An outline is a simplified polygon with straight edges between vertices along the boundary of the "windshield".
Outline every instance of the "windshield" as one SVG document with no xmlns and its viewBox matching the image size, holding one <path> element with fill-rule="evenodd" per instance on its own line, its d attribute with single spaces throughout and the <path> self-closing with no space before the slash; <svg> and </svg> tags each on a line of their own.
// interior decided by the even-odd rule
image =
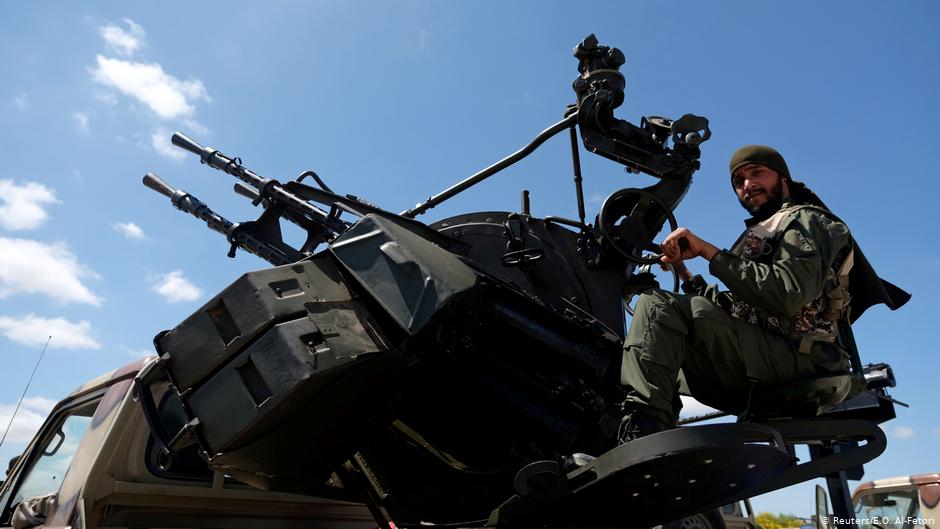
<svg viewBox="0 0 940 529">
<path fill-rule="evenodd" d="M 914 529 L 919 527 L 919 505 L 916 491 L 910 490 L 903 490 L 891 492 L 875 492 L 861 496 L 858 500 L 856 506 L 856 513 L 859 529 Z"/>
<path fill-rule="evenodd" d="M 87 430 L 98 403 L 97 401 L 73 410 L 48 433 L 40 452 L 34 460 L 28 473 L 19 486 L 11 505 L 15 505 L 25 499 L 57 492 L 79 445 Z"/>
</svg>

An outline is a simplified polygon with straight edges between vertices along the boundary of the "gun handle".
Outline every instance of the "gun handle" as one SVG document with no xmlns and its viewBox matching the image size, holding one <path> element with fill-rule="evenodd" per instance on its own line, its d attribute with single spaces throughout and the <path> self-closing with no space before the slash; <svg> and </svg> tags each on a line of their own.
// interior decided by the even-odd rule
<svg viewBox="0 0 940 529">
<path fill-rule="evenodd" d="M 167 197 L 172 198 L 175 190 L 157 175 L 153 173 L 147 173 L 143 178 L 144 185 L 154 190 Z"/>
<path fill-rule="evenodd" d="M 171 142 L 176 146 L 182 148 L 194 154 L 202 156 L 205 150 L 202 146 L 187 136 L 179 132 L 177 132 L 172 135 Z"/>
</svg>

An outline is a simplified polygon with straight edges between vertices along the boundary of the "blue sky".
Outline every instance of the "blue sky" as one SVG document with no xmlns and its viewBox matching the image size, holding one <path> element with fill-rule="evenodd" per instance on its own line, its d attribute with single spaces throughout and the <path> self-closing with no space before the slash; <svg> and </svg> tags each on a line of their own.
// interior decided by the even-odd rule
<svg viewBox="0 0 940 529">
<path fill-rule="evenodd" d="M 356 194 L 395 212 L 406 209 L 520 147 L 557 119 L 574 96 L 570 86 L 577 73 L 570 49 L 590 32 L 626 53 L 627 98 L 617 115 L 636 123 L 644 115 L 702 114 L 710 118 L 714 137 L 703 146 L 702 169 L 677 213 L 679 222 L 720 246 L 730 244 L 741 230 L 743 214 L 731 192 L 725 163 L 736 147 L 753 142 L 774 145 L 785 155 L 795 178 L 805 181 L 847 222 L 879 273 L 915 295 L 900 312 L 874 307 L 854 326 L 864 362 L 890 361 L 900 383 L 893 396 L 912 405 L 886 426 L 890 448 L 867 468 L 866 479 L 940 470 L 940 414 L 936 412 L 937 350 L 934 337 L 940 253 L 934 227 L 938 183 L 934 160 L 940 138 L 937 100 L 940 7 L 926 0 L 905 2 L 597 2 L 579 5 L 557 2 L 170 2 L 152 3 L 4 2 L 0 8 L 0 356 L 6 383 L 0 387 L 0 424 L 3 428 L 49 333 L 54 338 L 7 442 L 0 449 L 3 462 L 19 451 L 51 405 L 85 380 L 150 352 L 152 335 L 177 323 L 241 273 L 266 265 L 251 254 L 228 260 L 226 241 L 139 183 L 150 170 L 203 200 L 231 220 L 250 220 L 256 214 L 247 201 L 231 193 L 231 178 L 199 166 L 194 157 L 168 145 L 175 129 L 242 159 L 260 174 L 284 180 L 314 168 L 335 191 Z M 576 217 L 567 138 L 563 135 L 549 142 L 527 160 L 422 216 L 427 221 L 479 209 L 516 210 L 520 189 L 531 189 L 533 214 Z M 617 189 L 652 183 L 602 159 L 582 153 L 588 212 L 593 217 L 604 197 Z M 805 484 L 755 499 L 756 509 L 810 514 L 812 489 Z"/>
</svg>

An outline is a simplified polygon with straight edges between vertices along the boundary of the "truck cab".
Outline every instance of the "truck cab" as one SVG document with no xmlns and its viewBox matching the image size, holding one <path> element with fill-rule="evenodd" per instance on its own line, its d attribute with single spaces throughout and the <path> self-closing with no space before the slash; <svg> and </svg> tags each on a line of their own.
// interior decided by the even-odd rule
<svg viewBox="0 0 940 529">
<path fill-rule="evenodd" d="M 0 489 L 0 527 L 61 527 L 82 528 L 105 527 L 231 527 L 248 528 L 263 527 L 343 529 L 372 529 L 376 524 L 365 505 L 296 494 L 258 490 L 209 469 L 197 453 L 181 454 L 172 461 L 162 460 L 133 393 L 133 378 L 155 358 L 147 357 L 85 383 L 56 405 L 22 455 L 14 460 Z M 162 413 L 173 416 L 175 399 L 163 399 L 158 392 Z"/>
<path fill-rule="evenodd" d="M 870 481 L 859 485 L 853 493 L 853 502 L 859 529 L 911 529 L 929 527 L 937 527 L 937 518 L 940 512 L 940 473 L 931 473 Z"/>
</svg>

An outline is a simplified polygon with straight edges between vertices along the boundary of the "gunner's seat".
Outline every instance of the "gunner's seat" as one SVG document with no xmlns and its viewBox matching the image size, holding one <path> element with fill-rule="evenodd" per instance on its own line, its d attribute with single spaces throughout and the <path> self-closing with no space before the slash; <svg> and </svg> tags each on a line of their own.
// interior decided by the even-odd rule
<svg viewBox="0 0 940 529">
<path fill-rule="evenodd" d="M 854 395 L 866 385 L 859 354 L 851 327 L 847 325 L 838 325 L 837 344 L 848 352 L 850 360 L 850 371 L 826 373 L 793 381 L 783 385 L 754 392 L 746 409 L 739 413 L 739 420 L 748 422 L 772 419 L 793 418 L 809 418 L 821 415 Z"/>
<path fill-rule="evenodd" d="M 840 373 L 830 373 L 802 379 L 759 393 L 755 393 L 748 407 L 741 415 L 741 420 L 750 422 L 770 419 L 815 417 L 843 402 L 852 394 L 853 387 L 857 387 L 857 376 L 850 371 Z"/>
<path fill-rule="evenodd" d="M 684 374 L 680 371 L 679 394 L 691 395 L 701 402 L 728 414 L 738 415 L 739 422 L 762 422 L 768 420 L 793 419 L 809 419 L 823 414 L 854 396 L 866 387 L 865 375 L 851 328 L 847 325 L 840 325 L 837 344 L 847 352 L 850 360 L 850 369 L 845 371 L 825 372 L 771 386 L 754 383 L 746 394 L 730 395 L 714 391 L 700 383 L 691 391 Z M 701 416 L 683 422 L 697 422 L 709 416 Z"/>
</svg>

